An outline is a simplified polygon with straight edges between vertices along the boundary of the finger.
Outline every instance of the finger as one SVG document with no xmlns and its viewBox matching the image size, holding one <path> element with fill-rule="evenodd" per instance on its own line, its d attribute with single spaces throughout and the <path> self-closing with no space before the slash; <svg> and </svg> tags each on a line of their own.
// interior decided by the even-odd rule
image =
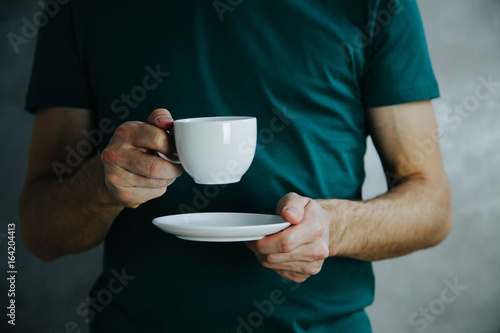
<svg viewBox="0 0 500 333">
<path fill-rule="evenodd" d="M 112 165 L 111 170 L 107 170 L 106 178 L 110 183 L 116 186 L 141 187 L 139 188 L 162 188 L 170 186 L 174 182 L 176 178 L 165 179 L 163 178 L 158 179 L 156 178 L 149 178 L 136 174 L 124 169 Z"/>
<path fill-rule="evenodd" d="M 264 237 L 264 238 L 255 242 L 256 250 L 260 253 L 265 255 L 277 253 L 289 253 L 295 250 L 302 245 L 308 244 L 314 241 L 319 233 L 321 226 L 316 225 L 315 214 L 306 210 L 304 220 L 299 224 L 291 226 L 278 233 Z"/>
<path fill-rule="evenodd" d="M 278 254 L 285 256 L 282 258 L 276 258 L 276 260 L 285 260 L 282 262 L 272 262 L 274 259 L 269 256 L 263 255 L 255 251 L 253 242 L 248 242 L 247 245 L 256 255 L 262 266 L 277 271 L 283 271 L 294 272 L 302 275 L 309 276 L 317 274 L 320 272 L 325 258 L 328 257 L 328 252 L 323 246 L 310 246 L 302 251 L 302 253 L 296 253 L 295 255 L 285 254 Z M 315 249 L 321 249 L 319 251 Z"/>
<path fill-rule="evenodd" d="M 142 149 L 159 151 L 165 154 L 172 154 L 175 150 L 173 140 L 163 129 L 156 127 L 152 125 L 134 121 L 125 123 L 118 127 L 115 131 L 110 145 L 114 146 L 121 150 L 125 146 L 130 146 Z"/>
<path fill-rule="evenodd" d="M 167 136 L 166 137 L 166 146 L 162 146 L 155 150 L 169 156 L 175 154 L 176 149 L 174 137 L 172 134 L 164 132 Z"/>
<path fill-rule="evenodd" d="M 293 224 L 297 224 L 301 222 L 303 218 L 304 214 L 304 209 L 307 204 L 311 199 L 301 196 L 295 193 L 291 192 L 281 198 L 277 205 L 276 211 L 278 215 L 281 215 L 284 220 Z"/>
<path fill-rule="evenodd" d="M 112 191 L 115 196 L 120 202 L 128 207 L 135 208 L 141 204 L 148 201 L 161 196 L 166 192 L 167 188 L 158 188 L 152 189 L 148 188 L 126 187 L 117 187 Z"/>
<path fill-rule="evenodd" d="M 294 272 L 292 272 L 284 270 L 275 270 L 275 272 L 285 279 L 290 280 L 295 282 L 300 283 L 304 282 L 309 276 L 306 276 L 302 274 Z"/>
<path fill-rule="evenodd" d="M 264 255 L 266 254 L 260 254 L 259 259 L 265 262 L 270 265 L 277 265 L 282 263 L 286 263 L 303 262 L 307 263 L 325 260 L 329 256 L 328 245 L 326 242 L 320 239 L 313 243 L 301 246 L 292 252 L 288 253 L 275 253 Z"/>
<path fill-rule="evenodd" d="M 265 255 L 276 253 L 289 253 L 293 251 L 297 248 L 303 243 L 301 240 L 302 236 L 294 231 L 299 226 L 292 226 L 276 234 L 271 235 L 267 236 L 262 239 L 255 242 L 255 248 L 258 253 Z"/>
<path fill-rule="evenodd" d="M 164 160 L 160 157 L 147 154 L 142 154 L 142 158 L 137 159 L 132 161 L 125 167 L 131 172 L 138 175 L 143 176 L 147 178 L 160 179 L 170 179 L 179 177 L 183 173 L 183 169 L 181 165 L 174 164 Z"/>
<path fill-rule="evenodd" d="M 298 262 L 282 263 L 274 265 L 269 265 L 265 263 L 261 263 L 265 267 L 276 271 L 278 270 L 292 272 L 306 276 L 310 276 L 318 274 L 322 270 L 323 261 L 316 261 L 312 262 Z"/>
<path fill-rule="evenodd" d="M 172 116 L 168 110 L 163 108 L 160 108 L 155 110 L 149 115 L 148 119 L 148 123 L 157 127 L 164 129 L 171 129 L 173 125 L 174 121 Z"/>
<path fill-rule="evenodd" d="M 148 149 L 161 152 L 167 155 L 171 154 L 175 152 L 175 144 L 172 136 L 165 132 L 164 130 L 149 124 L 144 124 L 139 128 L 137 129 L 135 135 L 131 139 L 130 144 L 135 147 Z"/>
<path fill-rule="evenodd" d="M 132 173 L 138 175 L 148 178 L 159 179 L 170 179 L 179 177 L 182 174 L 183 170 L 181 165 L 176 165 L 168 162 L 157 156 L 151 155 L 137 149 L 131 148 L 123 150 L 119 153 L 112 149 L 107 149 L 102 153 L 102 160 L 111 165 Z"/>
</svg>

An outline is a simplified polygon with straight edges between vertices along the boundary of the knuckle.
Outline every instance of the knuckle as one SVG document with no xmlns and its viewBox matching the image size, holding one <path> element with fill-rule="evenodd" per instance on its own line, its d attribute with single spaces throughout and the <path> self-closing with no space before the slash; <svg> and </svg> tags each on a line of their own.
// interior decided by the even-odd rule
<svg viewBox="0 0 500 333">
<path fill-rule="evenodd" d="M 155 161 L 153 162 L 151 162 L 148 166 L 148 171 L 151 176 L 155 178 L 160 177 L 163 173 L 164 169 L 162 163 Z"/>
<path fill-rule="evenodd" d="M 159 130 L 156 130 L 151 133 L 151 137 L 150 139 L 154 147 L 158 149 L 165 147 L 167 144 L 167 139 L 166 134 L 162 131 L 158 129 Z"/>
<path fill-rule="evenodd" d="M 281 275 L 281 276 L 286 279 L 289 280 L 293 281 L 293 277 L 291 273 L 292 272 L 285 271 L 279 274 Z"/>
<path fill-rule="evenodd" d="M 311 254 L 312 259 L 317 260 L 322 260 L 326 259 L 329 255 L 329 248 L 327 242 L 323 240 L 316 244 Z"/>
<path fill-rule="evenodd" d="M 289 202 L 290 201 L 296 203 L 300 205 L 304 205 L 307 202 L 312 201 L 309 197 L 303 196 L 295 192 L 289 192 L 287 196 L 286 196 Z"/>
<path fill-rule="evenodd" d="M 289 236 L 287 236 L 280 240 L 278 244 L 278 249 L 283 253 L 287 253 L 292 252 L 295 248 L 295 243 L 291 237 Z"/>
<path fill-rule="evenodd" d="M 290 204 L 290 202 L 293 202 L 298 196 L 299 195 L 294 192 L 290 192 L 281 198 L 279 202 L 283 207 Z"/>
<path fill-rule="evenodd" d="M 127 189 L 119 189 L 117 192 L 117 199 L 128 206 L 128 204 L 132 202 L 133 194 L 131 190 Z"/>
<path fill-rule="evenodd" d="M 303 276 L 292 272 L 289 272 L 287 278 L 288 279 L 297 283 L 301 283 L 305 281 L 306 279 L 307 278 Z"/>
<path fill-rule="evenodd" d="M 281 253 L 287 253 L 291 252 L 294 248 L 294 245 L 292 241 L 290 239 L 286 238 L 285 238 L 278 243 L 278 247 Z"/>
<path fill-rule="evenodd" d="M 130 135 L 132 124 L 128 122 L 126 123 L 125 123 L 116 128 L 116 129 L 113 136 L 119 138 L 125 138 L 130 136 Z"/>
<path fill-rule="evenodd" d="M 300 203 L 299 198 L 291 196 L 293 197 L 288 197 L 286 201 L 285 200 L 286 206 L 291 206 L 295 208 L 300 207 Z"/>
<path fill-rule="evenodd" d="M 314 233 L 318 236 L 319 236 L 325 233 L 326 229 L 325 225 L 323 223 L 317 222 L 316 224 L 315 222 Z"/>
<path fill-rule="evenodd" d="M 167 109 L 163 108 L 159 108 L 154 110 L 153 111 L 149 117 L 151 118 L 155 118 L 160 115 L 164 115 L 172 117 L 170 112 Z"/>
<path fill-rule="evenodd" d="M 255 249 L 258 253 L 262 254 L 263 252 L 264 246 L 261 242 L 257 241 L 256 243 L 255 241 Z"/>
<path fill-rule="evenodd" d="M 321 267 L 319 267 L 316 265 L 307 265 L 304 269 L 304 274 L 308 275 L 309 276 L 315 275 L 319 273 L 321 269 Z"/>
<path fill-rule="evenodd" d="M 155 194 L 157 195 L 154 197 L 159 197 L 165 194 L 167 190 L 167 187 L 164 187 L 156 189 Z"/>
<path fill-rule="evenodd" d="M 312 198 L 306 198 L 310 200 L 308 204 L 309 205 L 313 208 L 318 209 L 316 208 L 321 208 L 321 205 L 315 200 L 310 199 Z"/>
<path fill-rule="evenodd" d="M 121 179 L 121 178 L 116 172 L 110 171 L 111 172 L 107 172 L 105 178 L 106 176 L 106 180 L 111 184 L 115 185 L 120 183 Z"/>
<path fill-rule="evenodd" d="M 322 246 L 318 246 L 316 251 L 314 255 L 314 259 L 317 260 L 324 260 L 329 257 L 329 252 L 328 248 L 324 245 L 320 245 Z"/>
<path fill-rule="evenodd" d="M 276 263 L 277 261 L 277 256 L 274 254 L 269 254 L 265 256 L 264 255 L 264 260 L 267 262 L 273 264 L 271 263 Z"/>
<path fill-rule="evenodd" d="M 117 154 L 114 150 L 109 147 L 107 147 L 101 154 L 101 160 L 102 162 L 107 164 L 111 164 L 118 160 L 118 158 Z"/>
<path fill-rule="evenodd" d="M 139 207 L 141 205 L 137 203 L 128 203 L 124 205 L 126 206 L 126 207 L 135 209 Z"/>
<path fill-rule="evenodd" d="M 132 208 L 136 208 L 141 204 L 144 202 L 137 196 L 135 188 L 131 188 L 127 187 L 128 188 L 120 188 L 120 189 L 117 196 L 120 201 L 125 205 Z"/>
<path fill-rule="evenodd" d="M 266 268 L 272 268 L 272 264 L 268 262 L 268 261 L 263 258 L 262 258 L 260 259 L 259 260 L 261 265 Z"/>
<path fill-rule="evenodd" d="M 114 183 L 109 182 L 107 178 L 105 177 L 104 179 L 106 187 L 109 189 L 112 194 L 117 200 L 121 202 L 121 201 L 118 197 L 117 192 L 117 188 Z"/>
<path fill-rule="evenodd" d="M 170 179 L 156 179 L 154 180 L 153 180 L 152 184 L 154 187 L 159 189 L 164 188 L 166 189 L 170 182 Z"/>
<path fill-rule="evenodd" d="M 164 186 L 167 187 L 173 184 L 177 178 L 172 178 L 165 180 Z"/>
</svg>

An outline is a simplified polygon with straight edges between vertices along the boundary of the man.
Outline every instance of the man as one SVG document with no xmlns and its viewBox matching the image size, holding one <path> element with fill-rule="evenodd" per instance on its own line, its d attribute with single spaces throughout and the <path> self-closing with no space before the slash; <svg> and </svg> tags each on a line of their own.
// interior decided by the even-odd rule
<svg viewBox="0 0 500 333">
<path fill-rule="evenodd" d="M 88 250 L 105 240 L 103 273 L 92 289 L 89 321 L 92 332 L 255 332 L 371 332 L 364 308 L 373 302 L 374 281 L 370 261 L 394 257 L 435 245 L 445 238 L 452 225 L 449 188 L 440 155 L 436 125 L 430 100 L 439 94 L 429 59 L 417 6 L 414 1 L 231 1 L 75 1 L 60 7 L 60 13 L 41 30 L 26 107 L 36 113 L 26 184 L 20 200 L 22 233 L 25 246 L 42 259 L 53 260 L 63 255 Z M 197 186 L 190 177 L 181 175 L 183 169 L 149 153 L 154 150 L 167 154 L 173 152 L 173 141 L 164 131 L 172 126 L 173 119 L 217 115 L 255 116 L 258 120 L 258 146 L 253 164 L 239 183 L 225 186 Z M 278 213 L 293 226 L 258 241 L 243 243 L 207 243 L 182 241 L 155 228 L 150 221 L 157 216 L 200 211 Z M 373 200 L 361 201 L 361 188 L 364 177 L 363 159 L 367 134 L 371 135 L 388 176 L 389 192 Z M 122 273 L 123 289 L 113 284 Z M 106 293 L 112 285 L 116 292 Z"/>
</svg>

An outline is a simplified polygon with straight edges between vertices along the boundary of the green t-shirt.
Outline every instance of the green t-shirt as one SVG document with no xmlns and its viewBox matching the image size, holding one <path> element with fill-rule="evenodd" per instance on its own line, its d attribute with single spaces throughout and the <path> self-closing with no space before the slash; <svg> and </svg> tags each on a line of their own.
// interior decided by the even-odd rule
<svg viewBox="0 0 500 333">
<path fill-rule="evenodd" d="M 371 263 L 347 258 L 328 258 L 320 273 L 299 284 L 284 280 L 271 270 L 262 267 L 244 243 L 205 243 L 180 240 L 156 228 L 150 221 L 156 217 L 171 214 L 208 211 L 274 213 L 279 198 L 291 191 L 313 198 L 360 199 L 364 173 L 363 161 L 367 133 L 365 112 L 367 108 L 430 99 L 438 96 L 438 87 L 432 71 L 416 1 L 361 0 L 315 1 L 283 0 L 267 1 L 187 1 L 72 0 L 69 4 L 61 5 L 58 12 L 40 32 L 26 107 L 30 110 L 42 107 L 68 106 L 93 109 L 99 117 L 99 130 L 86 134 L 103 150 L 117 125 L 130 120 L 145 121 L 154 108 L 165 107 L 177 118 L 223 115 L 255 116 L 258 120 L 258 146 L 253 164 L 239 183 L 225 186 L 200 186 L 185 174 L 169 187 L 167 193 L 134 209 L 126 209 L 118 216 L 105 240 L 103 272 L 91 291 L 88 317 L 92 332 L 370 332 L 370 323 L 363 309 L 373 302 L 374 282 Z M 77 313 L 85 316 L 85 308 L 78 308 Z"/>
</svg>

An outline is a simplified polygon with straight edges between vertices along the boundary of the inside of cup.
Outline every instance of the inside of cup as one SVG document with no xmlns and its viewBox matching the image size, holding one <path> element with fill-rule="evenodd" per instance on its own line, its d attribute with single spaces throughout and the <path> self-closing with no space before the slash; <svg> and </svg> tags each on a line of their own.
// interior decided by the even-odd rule
<svg viewBox="0 0 500 333">
<path fill-rule="evenodd" d="M 176 120 L 175 122 L 189 123 L 204 122 L 222 122 L 246 120 L 254 119 L 254 117 L 240 116 L 223 116 L 219 117 L 206 117 L 192 118 Z"/>
</svg>

